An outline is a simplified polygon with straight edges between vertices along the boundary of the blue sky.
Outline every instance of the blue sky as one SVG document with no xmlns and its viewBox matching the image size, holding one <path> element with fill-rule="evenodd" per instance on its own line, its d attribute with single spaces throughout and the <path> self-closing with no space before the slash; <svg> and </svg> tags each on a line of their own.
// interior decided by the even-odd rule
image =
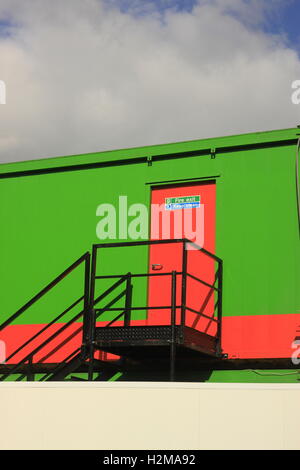
<svg viewBox="0 0 300 470">
<path fill-rule="evenodd" d="M 288 45 L 300 53 L 300 30 L 299 26 L 300 12 L 300 0 L 285 0 L 280 7 L 275 8 L 273 12 L 265 15 L 265 22 L 260 26 L 266 33 L 275 34 L 281 33 L 286 35 L 288 41 Z M 156 11 L 163 14 L 166 10 L 171 8 L 176 11 L 181 12 L 191 12 L 199 0 L 103 0 L 109 5 L 113 5 L 117 7 L 123 12 L 133 11 L 141 15 L 145 15 L 150 12 Z M 12 34 L 12 30 L 15 26 L 14 23 L 7 18 L 0 18 L 0 37 L 6 37 Z"/>
<path fill-rule="evenodd" d="M 273 14 L 270 18 L 267 18 L 264 27 L 265 31 L 273 33 L 283 32 L 287 35 L 289 42 L 289 46 L 297 50 L 300 54 L 300 30 L 299 26 L 300 18 L 300 4 L 299 0 L 286 0 L 285 5 L 278 9 L 277 14 Z"/>
<path fill-rule="evenodd" d="M 0 37 L 4 37 L 9 35 L 10 26 L 11 26 L 8 20 L 3 18 L 2 20 L 0 17 Z"/>
<path fill-rule="evenodd" d="M 147 9 L 147 7 L 155 7 L 159 11 L 163 12 L 165 10 L 169 8 L 173 8 L 178 11 L 191 11 L 197 2 L 197 0 L 137 0 L 139 1 L 133 0 L 113 0 L 114 5 L 118 5 L 121 11 L 129 11 L 133 5 L 138 5 L 141 10 L 144 8 Z M 113 2 L 110 0 L 105 0 L 108 4 Z"/>
<path fill-rule="evenodd" d="M 300 32 L 299 28 L 300 12 L 300 0 L 285 0 L 271 12 L 265 16 L 265 20 L 261 27 L 265 32 L 272 34 L 276 34 L 280 33 L 286 35 L 288 41 L 288 45 L 300 53 Z M 198 2 L 197 0 L 105 0 L 109 5 L 113 4 L 119 8 L 122 12 L 134 11 L 141 15 L 144 15 L 155 10 L 161 13 L 171 8 L 179 12 L 191 12 L 193 8 Z M 243 0 L 247 3 L 248 3 L 248 0 Z"/>
</svg>

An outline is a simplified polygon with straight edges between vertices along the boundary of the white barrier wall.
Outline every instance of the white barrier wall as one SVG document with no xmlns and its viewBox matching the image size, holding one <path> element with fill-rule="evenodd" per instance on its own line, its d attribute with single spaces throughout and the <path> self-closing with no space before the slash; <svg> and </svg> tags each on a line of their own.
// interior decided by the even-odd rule
<svg viewBox="0 0 300 470">
<path fill-rule="evenodd" d="M 139 383 L 111 382 L 101 383 L 65 382 L 55 383 L 8 382 L 0 384 L 0 414 L 1 418 L 0 449 L 157 449 L 161 450 L 172 449 L 300 449 L 300 384 L 241 384 Z"/>
</svg>

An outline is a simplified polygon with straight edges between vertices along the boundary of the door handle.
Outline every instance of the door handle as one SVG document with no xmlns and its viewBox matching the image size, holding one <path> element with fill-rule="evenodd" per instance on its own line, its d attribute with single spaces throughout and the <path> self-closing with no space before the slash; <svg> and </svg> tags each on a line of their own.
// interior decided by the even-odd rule
<svg viewBox="0 0 300 470">
<path fill-rule="evenodd" d="M 152 264 L 152 270 L 161 270 L 163 267 L 161 264 Z"/>
</svg>

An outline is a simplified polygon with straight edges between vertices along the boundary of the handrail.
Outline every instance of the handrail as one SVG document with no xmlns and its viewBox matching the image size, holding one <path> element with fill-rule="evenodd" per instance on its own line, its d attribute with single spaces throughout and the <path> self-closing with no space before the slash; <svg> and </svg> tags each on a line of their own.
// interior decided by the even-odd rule
<svg viewBox="0 0 300 470">
<path fill-rule="evenodd" d="M 29 301 L 25 304 L 16 312 L 5 321 L 0 327 L 0 331 L 7 327 L 29 308 L 45 295 L 71 273 L 79 266 L 84 263 L 85 269 L 84 291 L 82 296 L 77 299 L 39 331 L 13 351 L 6 360 L 7 361 L 13 358 L 31 343 L 47 331 L 52 326 L 56 323 L 65 315 L 81 302 L 84 301 L 83 309 L 78 313 L 74 315 L 71 319 L 55 332 L 26 355 L 11 369 L 9 373 L 2 374 L 0 380 L 4 380 L 6 377 L 19 370 L 20 367 L 28 361 L 32 361 L 35 354 L 37 353 L 63 332 L 66 329 L 84 315 L 88 306 L 89 299 L 88 298 L 89 292 L 88 288 L 89 284 L 90 256 L 90 252 L 86 252 L 39 292 Z M 52 350 L 50 354 L 54 354 Z"/>
<path fill-rule="evenodd" d="M 196 247 L 200 251 L 201 251 L 206 255 L 219 262 L 222 259 L 217 256 L 188 239 L 186 238 L 182 238 L 180 239 L 174 239 L 152 240 L 146 240 L 131 242 L 118 242 L 108 243 L 94 244 L 93 247 L 94 249 L 101 248 L 121 247 L 132 246 L 143 246 L 160 244 L 181 243 L 187 243 L 192 245 Z"/>
<path fill-rule="evenodd" d="M 144 246 L 148 246 L 162 244 L 169 244 L 182 243 L 184 252 L 182 271 L 175 273 L 175 279 L 178 275 L 182 275 L 183 280 L 182 289 L 182 305 L 173 307 L 182 309 L 182 324 L 185 324 L 185 311 L 186 309 L 210 319 L 212 318 L 208 316 L 188 307 L 185 303 L 186 291 L 186 278 L 188 277 L 199 282 L 218 293 L 218 298 L 217 307 L 220 315 L 220 304 L 219 297 L 222 286 L 215 286 L 216 281 L 220 279 L 220 275 L 222 260 L 217 256 L 188 239 L 186 237 L 181 239 L 150 240 L 129 242 L 118 242 L 94 244 L 93 247 L 93 260 L 94 266 L 93 277 L 93 281 L 104 279 L 119 279 L 116 284 L 117 285 L 121 284 L 128 274 L 126 275 L 121 274 L 109 275 L 96 275 L 96 262 L 98 249 L 103 248 L 125 247 Z M 215 279 L 213 285 L 187 272 L 186 244 L 194 246 L 198 250 L 218 263 L 218 268 L 215 274 Z M 130 273 L 130 278 L 157 276 L 172 276 L 173 272 L 161 273 L 152 273 Z M 130 307 L 130 311 L 147 309 L 148 310 L 156 309 L 171 308 L 171 306 L 160 306 L 152 307 L 148 305 L 143 307 Z M 107 306 L 106 311 L 114 311 L 118 312 L 123 311 L 123 307 L 119 308 L 111 308 Z M 119 314 L 118 318 L 122 316 L 124 314 Z M 222 320 L 214 320 L 218 323 Z M 113 291 L 114 286 L 112 286 Z"/>
<path fill-rule="evenodd" d="M 33 358 L 33 356 L 60 334 L 63 331 L 76 321 L 84 314 L 84 310 L 83 310 L 73 317 L 70 321 L 65 324 L 42 343 L 38 346 L 32 351 L 28 354 L 17 364 L 11 370 L 8 374 L 3 374 L 1 378 L 0 377 L 0 381 L 4 380 L 7 376 L 12 374 L 16 372 L 19 368 L 19 367 L 25 363 L 29 360 Z"/>
<path fill-rule="evenodd" d="M 222 268 L 223 264 L 222 259 L 209 251 L 186 238 L 180 239 L 150 240 L 105 243 L 93 244 L 92 282 L 95 287 L 96 280 L 107 279 L 119 279 L 119 284 L 129 275 L 129 282 L 135 278 L 149 278 L 153 276 L 168 276 L 172 277 L 172 290 L 176 289 L 176 282 L 177 276 L 181 276 L 181 305 L 177 306 L 172 296 L 172 305 L 154 306 L 145 305 L 145 306 L 130 306 L 127 310 L 127 314 L 131 312 L 140 310 L 171 309 L 171 324 L 176 321 L 176 317 L 175 313 L 177 309 L 181 309 L 181 317 L 180 322 L 181 326 L 186 326 L 186 311 L 189 311 L 216 323 L 217 327 L 216 338 L 216 349 L 221 355 L 221 335 L 222 313 Z M 131 247 L 159 245 L 175 244 L 178 243 L 182 244 L 182 267 L 180 271 L 157 273 L 134 273 L 107 275 L 101 275 L 97 273 L 97 255 L 98 249 L 110 248 Z M 202 312 L 189 307 L 187 303 L 187 279 L 193 279 L 205 286 L 217 294 L 217 300 L 214 304 L 214 312 L 212 317 Z M 192 246 L 218 264 L 218 266 L 214 274 L 214 278 L 213 282 L 208 282 L 188 272 L 188 245 Z M 112 307 L 107 305 L 106 311 L 115 312 L 117 316 L 105 326 L 110 326 L 125 315 L 124 307 Z M 95 312 L 99 311 L 95 308 Z"/>
<path fill-rule="evenodd" d="M 84 298 L 84 296 L 83 296 L 78 299 L 60 314 L 53 320 L 28 340 L 24 343 L 16 350 L 9 356 L 7 357 L 6 361 L 8 361 L 11 359 L 25 347 L 27 346 L 34 340 L 43 333 L 60 319 L 66 314 L 73 308 L 81 302 Z"/>
<path fill-rule="evenodd" d="M 31 306 L 35 303 L 61 281 L 78 266 L 85 261 L 89 260 L 90 256 L 90 252 L 87 252 L 77 260 L 58 276 L 52 281 L 47 285 L 32 298 L 19 309 L 4 322 L 0 326 L 0 331 L 9 325 L 15 320 Z"/>
<path fill-rule="evenodd" d="M 143 277 L 162 276 L 171 276 L 172 274 L 172 272 L 165 272 L 161 273 L 135 273 L 137 274 L 131 273 L 130 277 L 131 276 L 133 278 Z M 95 276 L 95 279 L 110 279 L 119 278 L 123 276 L 123 274 L 120 274 L 116 275 L 107 275 Z M 183 273 L 178 271 L 176 273 L 177 275 L 181 275 Z"/>
</svg>

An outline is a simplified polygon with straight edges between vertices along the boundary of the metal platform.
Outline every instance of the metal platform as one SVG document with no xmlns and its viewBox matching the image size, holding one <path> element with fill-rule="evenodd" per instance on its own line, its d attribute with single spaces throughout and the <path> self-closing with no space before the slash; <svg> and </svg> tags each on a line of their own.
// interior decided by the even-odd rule
<svg viewBox="0 0 300 470">
<path fill-rule="evenodd" d="M 173 239 L 171 240 L 157 240 L 99 244 L 93 246 L 89 325 L 85 329 L 86 344 L 89 345 L 90 371 L 89 378 L 93 375 L 94 350 L 99 350 L 142 363 L 158 363 L 169 360 L 170 380 L 175 380 L 175 369 L 177 360 L 190 357 L 222 358 L 221 337 L 222 315 L 222 260 L 213 254 L 186 239 Z M 100 267 L 98 263 L 99 251 L 115 248 L 158 245 L 177 244 L 179 250 L 182 254 L 182 262 L 180 271 L 135 273 L 130 272 L 110 275 L 96 273 Z M 146 304 L 137 306 L 132 302 L 133 294 L 139 287 L 135 285 L 135 280 L 143 278 L 149 281 L 154 275 L 156 279 L 169 278 L 169 292 L 160 305 L 149 305 L 149 298 Z M 198 250 L 204 257 L 208 257 L 213 267 L 214 279 L 200 279 L 188 272 L 188 257 L 190 244 L 194 250 Z M 201 302 L 205 307 L 212 292 L 216 295 L 213 312 L 191 308 L 187 294 L 190 279 L 209 290 Z M 162 324 L 135 325 L 135 315 L 140 311 L 148 311 L 154 310 L 166 312 Z M 187 316 L 191 313 L 198 319 L 202 318 L 214 326 L 216 335 L 212 336 L 198 328 L 187 327 Z M 98 290 L 98 282 L 112 282 L 106 290 Z M 103 321 L 103 314 L 109 320 Z M 99 326 L 99 321 L 104 326 Z"/>
<path fill-rule="evenodd" d="M 188 355 L 192 355 L 192 350 L 209 356 L 216 357 L 217 338 L 185 326 L 177 325 L 173 326 L 165 325 L 167 326 L 158 325 L 156 326 L 138 326 L 105 328 L 101 327 L 96 328 L 95 341 L 95 346 L 101 350 L 125 357 L 138 358 L 136 359 L 157 356 L 164 356 L 163 352 L 167 353 L 168 349 L 173 344 L 178 348 L 180 348 L 181 354 Z"/>
</svg>

